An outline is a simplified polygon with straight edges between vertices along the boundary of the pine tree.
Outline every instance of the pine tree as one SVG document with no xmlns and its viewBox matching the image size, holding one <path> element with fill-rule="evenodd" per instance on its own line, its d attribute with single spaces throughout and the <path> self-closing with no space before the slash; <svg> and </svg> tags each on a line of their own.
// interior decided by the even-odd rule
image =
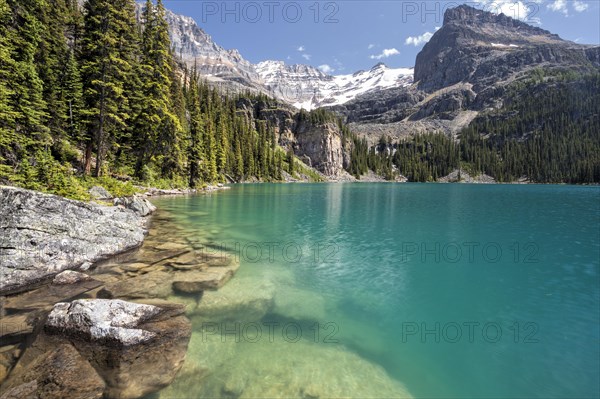
<svg viewBox="0 0 600 399">
<path fill-rule="evenodd" d="M 244 177 L 244 165 L 241 146 L 240 142 L 239 137 L 238 137 L 235 142 L 235 167 L 234 172 L 235 176 L 238 181 L 242 181 Z"/>
<path fill-rule="evenodd" d="M 14 75 L 14 70 L 16 67 L 16 63 L 12 56 L 13 49 L 12 44 L 12 33 L 9 29 L 10 19 L 10 10 L 5 0 L 0 0 L 0 162 L 6 161 L 6 157 L 12 146 L 16 142 L 15 131 L 15 119 L 18 114 L 14 111 L 13 106 L 12 99 L 15 94 L 14 90 L 9 86 L 10 82 Z"/>
<path fill-rule="evenodd" d="M 68 106 L 62 94 L 62 86 L 65 70 L 65 62 L 70 54 L 66 38 L 69 10 L 65 0 L 44 0 L 48 2 L 35 12 L 44 28 L 41 31 L 40 38 L 35 57 L 38 74 L 43 82 L 43 96 L 47 105 L 48 118 L 47 122 L 53 142 L 54 153 L 59 152 L 63 144 L 67 139 L 67 132 L 69 120 L 69 111 Z"/>
<path fill-rule="evenodd" d="M 83 77 L 85 109 L 84 113 L 87 132 L 86 173 L 89 170 L 92 146 L 96 148 L 96 159 L 95 176 L 101 176 L 108 151 L 126 130 L 129 117 L 129 103 L 128 94 L 125 89 L 126 83 L 133 75 L 135 63 L 135 48 L 137 44 L 134 6 L 131 0 L 89 0 L 85 5 L 85 29 L 82 46 L 82 73 Z"/>
<path fill-rule="evenodd" d="M 65 103 L 67 108 L 67 130 L 68 136 L 73 142 L 77 143 L 82 141 L 81 122 L 82 98 L 83 88 L 78 64 L 72 49 L 68 54 L 61 86 L 62 91 L 61 96 Z"/>
<path fill-rule="evenodd" d="M 204 147 L 206 159 L 206 167 L 204 179 L 209 182 L 213 182 L 217 180 L 217 165 L 216 160 L 217 152 L 214 128 L 214 124 L 210 115 L 209 115 L 205 131 L 204 138 Z"/>
<path fill-rule="evenodd" d="M 288 151 L 287 155 L 288 167 L 288 173 L 293 176 L 295 169 L 294 153 L 292 149 L 290 148 Z"/>
<path fill-rule="evenodd" d="M 204 173 L 200 170 L 203 163 L 203 147 L 204 123 L 200 106 L 200 98 L 197 75 L 195 67 L 190 80 L 188 91 L 188 102 L 190 114 L 189 127 L 188 166 L 189 164 L 189 185 L 193 188 L 197 187 L 201 177 Z"/>
<path fill-rule="evenodd" d="M 143 16 L 144 29 L 142 36 L 142 44 L 143 106 L 136 122 L 137 144 L 137 158 L 136 174 L 140 175 L 142 166 L 148 164 L 156 155 L 161 163 L 161 174 L 167 178 L 171 178 L 178 173 L 181 162 L 181 150 L 180 146 L 181 124 L 173 106 L 173 96 L 179 94 L 173 92 L 174 82 L 173 64 L 164 6 L 160 0 L 155 7 L 150 0 L 146 0 Z"/>
<path fill-rule="evenodd" d="M 225 172 L 227 165 L 227 155 L 229 151 L 229 144 L 228 133 L 229 129 L 224 115 L 220 113 L 218 132 L 217 155 L 216 159 L 217 163 L 217 170 L 221 172 Z"/>
<path fill-rule="evenodd" d="M 47 106 L 43 98 L 43 83 L 38 74 L 35 58 L 44 27 L 36 16 L 44 6 L 44 2 L 40 0 L 8 0 L 8 4 L 12 11 L 12 19 L 8 31 L 8 37 L 12 44 L 12 57 L 6 59 L 10 75 L 7 82 L 9 95 L 9 103 L 14 113 L 15 145 L 21 154 L 34 153 L 35 149 L 51 143 L 46 121 L 48 116 L 46 112 Z"/>
</svg>

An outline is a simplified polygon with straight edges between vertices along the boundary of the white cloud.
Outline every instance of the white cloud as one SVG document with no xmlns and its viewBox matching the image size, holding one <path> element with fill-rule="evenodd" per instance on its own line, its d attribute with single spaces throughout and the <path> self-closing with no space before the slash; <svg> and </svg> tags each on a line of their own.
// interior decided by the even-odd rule
<svg viewBox="0 0 600 399">
<path fill-rule="evenodd" d="M 400 54 L 400 53 L 396 48 L 393 48 L 389 49 L 384 49 L 382 53 L 377 55 L 372 55 L 371 54 L 370 59 L 377 59 L 377 60 L 390 57 L 391 56 Z"/>
<path fill-rule="evenodd" d="M 373 44 L 369 44 L 368 47 L 368 49 L 371 49 L 375 47 L 375 45 Z"/>
<path fill-rule="evenodd" d="M 589 5 L 588 4 L 578 0 L 574 0 L 572 4 L 574 9 L 578 12 L 582 12 L 588 9 Z"/>
<path fill-rule="evenodd" d="M 336 70 L 327 64 L 323 64 L 318 67 L 323 73 L 329 74 L 335 71 Z"/>
<path fill-rule="evenodd" d="M 534 16 L 537 14 L 539 7 L 532 3 L 540 4 L 544 0 L 474 0 L 482 6 L 481 8 L 485 11 L 491 12 L 495 14 L 503 14 L 509 17 L 535 24 L 542 24 L 539 18 Z M 556 0 L 560 2 L 565 0 Z"/>
<path fill-rule="evenodd" d="M 298 47 L 297 50 L 299 52 L 303 52 L 307 49 L 302 45 Z"/>
<path fill-rule="evenodd" d="M 419 46 L 429 41 L 433 35 L 434 34 L 430 32 L 426 32 L 422 34 L 423 35 L 408 37 L 405 41 L 405 45 L 410 45 Z"/>
<path fill-rule="evenodd" d="M 336 69 L 339 71 L 343 71 L 345 68 L 341 61 L 336 57 L 334 57 L 333 59 L 335 66 L 336 64 Z"/>
<path fill-rule="evenodd" d="M 312 56 L 308 54 L 304 54 L 306 53 L 302 54 L 302 57 L 308 61 L 310 61 L 310 60 Z"/>
<path fill-rule="evenodd" d="M 547 5 L 548 8 L 553 11 L 557 12 L 561 12 L 566 15 L 568 15 L 568 12 L 566 0 L 555 0 L 555 1 Z"/>
</svg>

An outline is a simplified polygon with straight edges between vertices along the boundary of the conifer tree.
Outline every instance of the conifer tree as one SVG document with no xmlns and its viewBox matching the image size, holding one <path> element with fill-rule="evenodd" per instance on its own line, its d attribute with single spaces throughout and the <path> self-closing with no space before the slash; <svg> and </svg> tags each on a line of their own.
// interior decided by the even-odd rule
<svg viewBox="0 0 600 399">
<path fill-rule="evenodd" d="M 43 98 L 43 83 L 38 74 L 35 57 L 44 27 L 36 16 L 44 6 L 43 0 L 7 0 L 12 12 L 12 17 L 8 28 L 9 39 L 12 43 L 12 55 L 7 61 L 10 75 L 7 81 L 9 94 L 9 103 L 13 111 L 16 146 L 21 154 L 34 153 L 36 148 L 51 144 L 47 123 L 46 103 Z"/>
<path fill-rule="evenodd" d="M 83 88 L 78 64 L 72 49 L 68 54 L 64 70 L 61 87 L 62 92 L 61 96 L 66 105 L 67 117 L 66 125 L 68 137 L 76 143 L 82 142 L 81 129 L 82 94 Z"/>
<path fill-rule="evenodd" d="M 9 29 L 11 13 L 6 0 L 0 0 L 0 163 L 8 163 L 7 157 L 11 156 L 12 147 L 17 140 L 15 132 L 15 119 L 17 115 L 13 108 L 12 98 L 15 94 L 14 89 L 9 86 L 14 74 L 15 62 L 12 56 L 13 49 L 11 39 L 13 34 Z M 4 173 L 8 174 L 10 169 L 9 165 L 5 165 L 6 167 Z M 0 169 L 0 174 L 3 174 L 2 169 Z"/>
<path fill-rule="evenodd" d="M 126 130 L 129 117 L 129 103 L 128 94 L 125 89 L 126 83 L 132 77 L 135 70 L 135 50 L 137 43 L 134 7 L 132 0 L 88 0 L 85 4 L 85 28 L 82 46 L 82 73 L 83 77 L 85 109 L 84 113 L 87 132 L 86 173 L 89 170 L 92 146 L 96 148 L 96 159 L 95 176 L 102 175 L 107 152 Z"/>
<path fill-rule="evenodd" d="M 189 184 L 191 188 L 197 187 L 199 181 L 204 173 L 200 170 L 203 163 L 203 147 L 204 125 L 200 105 L 200 98 L 197 75 L 195 67 L 190 80 L 188 91 L 188 103 L 190 112 L 189 129 L 188 161 L 189 169 Z"/>
</svg>

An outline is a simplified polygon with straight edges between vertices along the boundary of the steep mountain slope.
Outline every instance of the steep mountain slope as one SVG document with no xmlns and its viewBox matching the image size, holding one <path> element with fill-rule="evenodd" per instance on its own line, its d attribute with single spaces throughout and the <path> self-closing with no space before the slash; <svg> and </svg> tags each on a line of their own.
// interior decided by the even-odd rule
<svg viewBox="0 0 600 399">
<path fill-rule="evenodd" d="M 212 84 L 221 86 L 224 90 L 237 91 L 250 89 L 255 92 L 260 92 L 270 95 L 296 107 L 311 110 L 322 106 L 343 104 L 362 94 L 392 87 L 404 87 L 412 84 L 413 70 L 408 68 L 392 69 L 382 64 L 378 64 L 368 71 L 360 71 L 353 74 L 334 76 L 326 74 L 318 69 L 308 65 L 287 65 L 281 61 L 265 61 L 255 65 L 243 58 L 237 50 L 226 50 L 220 46 L 190 18 L 168 11 L 166 16 L 170 29 L 170 38 L 176 55 L 190 68 L 196 66 L 201 74 Z M 143 6 L 138 4 L 138 14 L 140 14 Z"/>
<path fill-rule="evenodd" d="M 473 83 L 475 92 L 482 92 L 488 85 L 510 80 L 515 78 L 515 74 L 522 73 L 533 67 L 556 68 L 568 68 L 576 70 L 589 70 L 599 66 L 600 48 L 581 45 L 561 39 L 558 35 L 511 18 L 503 14 L 497 15 L 464 5 L 449 10 L 445 13 L 443 27 L 438 30 L 417 56 L 415 68 L 415 79 L 420 89 L 430 92 L 462 82 Z"/>
<path fill-rule="evenodd" d="M 226 50 L 214 42 L 210 36 L 200 28 L 192 18 L 176 14 L 167 10 L 166 18 L 170 28 L 170 38 L 175 54 L 190 67 L 196 66 L 199 72 L 210 80 L 216 82 L 228 83 L 225 87 L 232 87 L 236 85 L 262 91 L 260 79 L 253 64 L 243 58 L 237 50 Z"/>
<path fill-rule="evenodd" d="M 417 57 L 415 68 L 415 84 L 409 87 L 394 88 L 365 94 L 332 109 L 348 118 L 355 130 L 369 137 L 373 144 L 383 133 L 395 139 L 419 132 L 443 132 L 449 134 L 458 134 L 462 128 L 469 125 L 477 115 L 491 109 L 501 109 L 507 100 L 507 88 L 516 82 L 528 78 L 539 70 L 549 73 L 564 71 L 581 74 L 596 72 L 600 69 L 600 47 L 581 45 L 564 40 L 549 32 L 502 15 L 497 15 L 464 5 L 446 11 L 442 28 L 436 32 Z"/>
</svg>

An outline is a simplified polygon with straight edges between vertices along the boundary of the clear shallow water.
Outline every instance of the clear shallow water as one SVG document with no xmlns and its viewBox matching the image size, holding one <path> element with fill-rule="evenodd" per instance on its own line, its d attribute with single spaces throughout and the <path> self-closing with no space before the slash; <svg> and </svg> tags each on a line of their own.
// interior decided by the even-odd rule
<svg viewBox="0 0 600 399">
<path fill-rule="evenodd" d="M 373 184 L 245 185 L 210 196 L 162 199 L 156 204 L 173 214 L 177 223 L 207 243 L 227 246 L 229 256 L 238 256 L 242 266 L 235 279 L 217 293 L 206 293 L 190 314 L 195 327 L 185 368 L 174 385 L 161 393 L 161 397 L 231 396 L 235 397 L 322 396 L 390 397 L 401 396 L 449 398 L 599 397 L 600 362 L 600 191 L 599 187 L 480 185 Z M 263 330 L 257 339 L 256 326 Z"/>
</svg>

